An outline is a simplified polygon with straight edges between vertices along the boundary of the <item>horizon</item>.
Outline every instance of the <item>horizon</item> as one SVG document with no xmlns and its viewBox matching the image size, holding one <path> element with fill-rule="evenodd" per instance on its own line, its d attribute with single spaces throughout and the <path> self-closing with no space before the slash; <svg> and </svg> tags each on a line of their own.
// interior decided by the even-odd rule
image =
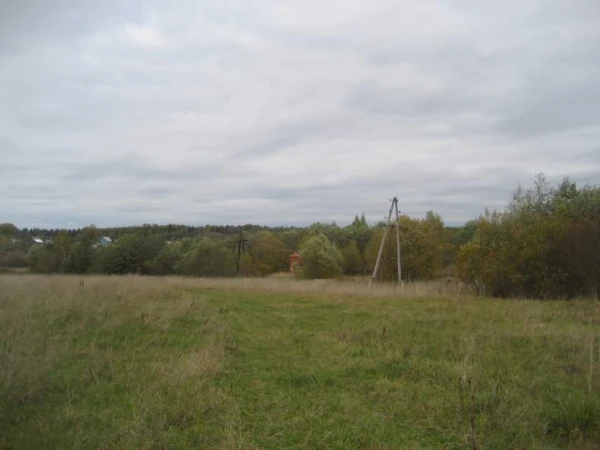
<svg viewBox="0 0 600 450">
<path fill-rule="evenodd" d="M 73 228 L 57 227 L 41 227 L 37 226 L 29 227 L 25 226 L 23 227 L 13 222 L 0 220 L 0 224 L 5 223 L 9 223 L 14 225 L 21 231 L 27 229 L 28 231 L 33 229 L 44 230 L 55 230 L 78 231 L 90 226 L 93 226 L 99 229 L 133 228 L 147 226 L 157 226 L 161 227 L 174 226 L 179 226 L 199 228 L 210 227 L 230 227 L 239 228 L 248 227 L 275 228 L 307 228 L 313 225 L 320 224 L 330 226 L 335 222 L 336 226 L 343 228 L 352 225 L 352 221 L 341 223 L 337 221 L 317 221 L 306 224 L 297 225 L 291 224 L 264 224 L 256 223 L 234 224 L 216 224 L 212 223 L 198 224 L 174 223 L 146 223 L 119 225 L 114 225 L 100 226 L 93 223 Z M 367 224 L 371 227 L 378 226 L 380 222 L 385 221 L 385 217 L 378 221 L 369 221 L 367 216 Z M 444 222 L 444 226 L 448 228 L 457 228 L 465 226 L 466 223 L 455 225 Z"/>
</svg>

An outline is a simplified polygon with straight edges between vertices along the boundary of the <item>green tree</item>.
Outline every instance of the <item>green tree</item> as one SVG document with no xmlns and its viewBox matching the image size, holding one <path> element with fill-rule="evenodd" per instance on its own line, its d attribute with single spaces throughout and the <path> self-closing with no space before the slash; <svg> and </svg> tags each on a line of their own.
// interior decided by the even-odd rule
<svg viewBox="0 0 600 450">
<path fill-rule="evenodd" d="M 182 274 L 183 270 L 182 263 L 184 254 L 191 248 L 192 240 L 187 238 L 180 241 L 171 243 L 164 246 L 154 259 L 150 273 L 154 275 L 161 275 Z"/>
<path fill-rule="evenodd" d="M 484 286 L 488 294 L 505 297 L 510 296 L 544 298 L 570 298 L 585 293 L 596 297 L 600 266 L 599 252 L 600 188 L 588 186 L 581 189 L 567 179 L 554 188 L 549 185 L 544 176 L 540 175 L 536 178 L 533 188 L 526 190 L 519 187 L 505 211 L 501 213 L 488 213 L 477 221 L 477 227 L 472 240 L 461 247 L 457 259 L 458 273 L 463 280 Z"/>
<path fill-rule="evenodd" d="M 2 259 L 0 262 L 0 266 L 15 268 L 24 268 L 28 266 L 28 259 L 26 253 L 20 249 L 15 249 L 14 251 L 8 252 L 2 255 Z"/>
<path fill-rule="evenodd" d="M 348 241 L 353 240 L 355 241 L 360 252 L 364 254 L 366 250 L 370 240 L 372 238 L 373 230 L 369 226 L 363 213 L 360 218 L 356 216 L 353 222 L 350 226 L 345 228 L 345 230 L 348 236 Z"/>
<path fill-rule="evenodd" d="M 382 254 L 378 272 L 378 279 L 386 281 L 397 280 L 397 258 L 395 236 L 388 232 Z M 373 272 L 379 251 L 380 246 L 384 233 L 384 228 L 376 228 L 373 232 L 370 240 L 367 246 L 364 257 L 366 265 L 366 269 L 371 273 Z"/>
<path fill-rule="evenodd" d="M 158 256 L 165 243 L 159 238 L 147 233 L 125 235 L 116 242 L 104 248 L 98 249 L 95 256 L 93 271 L 102 273 L 115 274 L 137 273 L 144 274 L 148 274 L 157 270 L 154 265 L 154 259 Z"/>
<path fill-rule="evenodd" d="M 563 273 L 567 273 L 571 272 L 571 278 L 568 279 L 576 290 L 578 286 L 582 286 L 592 298 L 598 299 L 598 287 L 600 284 L 600 222 L 588 219 L 579 219 L 571 222 L 560 238 L 558 245 L 564 258 L 562 267 Z"/>
<path fill-rule="evenodd" d="M 475 235 L 477 228 L 477 220 L 468 220 L 464 226 L 458 229 L 455 235 L 455 242 L 458 247 L 467 243 L 471 241 Z"/>
<path fill-rule="evenodd" d="M 13 245 L 12 240 L 8 236 L 0 235 L 0 252 L 5 252 L 9 251 L 13 249 Z"/>
<path fill-rule="evenodd" d="M 1 223 L 0 226 L 0 236 L 15 237 L 18 235 L 19 231 L 17 227 L 14 224 L 10 223 Z"/>
<path fill-rule="evenodd" d="M 267 275 L 279 271 L 286 270 L 289 263 L 289 257 L 290 251 L 281 239 L 271 232 L 265 231 L 258 233 L 254 239 L 250 251 L 252 260 L 257 272 L 261 275 Z"/>
<path fill-rule="evenodd" d="M 41 245 L 36 245 L 31 248 L 28 254 L 29 269 L 33 272 L 38 273 L 49 273 L 58 272 L 60 267 L 60 262 L 53 251 L 49 248 Z"/>
<path fill-rule="evenodd" d="M 444 256 L 446 249 L 443 224 L 439 215 L 429 212 L 425 219 L 414 219 L 407 216 L 400 217 L 401 235 L 401 254 L 402 276 L 403 280 L 411 281 L 434 278 L 442 266 Z M 397 280 L 397 259 L 395 230 L 389 230 L 378 274 L 379 280 Z M 371 272 L 374 268 L 384 231 L 382 227 L 374 232 L 365 252 L 367 267 Z"/>
<path fill-rule="evenodd" d="M 182 274 L 196 276 L 231 276 L 235 275 L 236 267 L 234 253 L 221 243 L 215 240 L 208 238 L 201 238 L 195 242 L 183 256 L 179 270 Z"/>
<path fill-rule="evenodd" d="M 253 262 L 251 255 L 247 252 L 243 252 L 240 256 L 239 273 L 244 276 L 256 276 L 260 275 L 257 270 L 256 266 Z"/>
<path fill-rule="evenodd" d="M 318 234 L 311 237 L 306 241 L 301 250 L 302 260 L 301 264 L 303 277 L 310 279 L 333 278 L 340 276 L 342 272 L 342 255 L 338 248 L 323 234 Z"/>
<path fill-rule="evenodd" d="M 300 244 L 305 234 L 305 230 L 301 229 L 291 229 L 283 232 L 280 236 L 281 240 L 283 241 L 285 245 L 291 252 L 299 250 Z"/>
<path fill-rule="evenodd" d="M 94 251 L 93 247 L 96 243 L 99 236 L 97 228 L 93 225 L 83 228 L 80 232 L 71 248 L 71 250 L 66 265 L 67 271 L 77 273 L 87 273 L 90 269 L 93 263 Z"/>
<path fill-rule="evenodd" d="M 358 248 L 357 244 L 355 240 L 350 240 L 342 249 L 341 251 L 343 259 L 343 270 L 345 274 L 352 275 L 364 274 L 364 261 L 363 256 Z"/>
<path fill-rule="evenodd" d="M 68 234 L 64 229 L 58 232 L 53 241 L 52 249 L 58 262 L 58 270 L 61 272 L 65 272 L 68 262 L 68 256 L 71 250 L 71 240 Z"/>
</svg>

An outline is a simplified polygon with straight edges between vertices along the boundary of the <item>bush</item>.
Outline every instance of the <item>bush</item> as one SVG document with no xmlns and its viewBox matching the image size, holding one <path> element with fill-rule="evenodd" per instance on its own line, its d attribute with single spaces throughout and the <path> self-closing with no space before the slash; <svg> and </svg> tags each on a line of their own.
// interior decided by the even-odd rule
<svg viewBox="0 0 600 450">
<path fill-rule="evenodd" d="M 0 253 L 0 266 L 12 268 L 20 268 L 27 267 L 28 262 L 27 260 L 27 256 L 20 248 L 15 250 Z"/>
<path fill-rule="evenodd" d="M 340 276 L 342 273 L 342 255 L 338 248 L 323 234 L 318 234 L 309 238 L 301 249 L 302 260 L 301 264 L 302 268 L 302 274 L 304 278 L 312 279 L 333 278 Z"/>
<path fill-rule="evenodd" d="M 543 176 L 539 176 L 533 189 L 527 190 L 518 190 L 506 211 L 502 213 L 488 213 L 479 219 L 472 240 L 461 247 L 457 256 L 457 268 L 460 279 L 484 287 L 487 294 L 504 297 L 557 298 L 571 298 L 584 294 L 596 297 L 600 281 L 600 189 L 587 186 L 579 189 L 567 179 L 556 188 L 549 187 Z"/>
<path fill-rule="evenodd" d="M 32 272 L 41 273 L 49 273 L 58 272 L 60 269 L 60 261 L 55 253 L 41 245 L 38 245 L 31 248 L 28 255 L 29 268 Z"/>
</svg>

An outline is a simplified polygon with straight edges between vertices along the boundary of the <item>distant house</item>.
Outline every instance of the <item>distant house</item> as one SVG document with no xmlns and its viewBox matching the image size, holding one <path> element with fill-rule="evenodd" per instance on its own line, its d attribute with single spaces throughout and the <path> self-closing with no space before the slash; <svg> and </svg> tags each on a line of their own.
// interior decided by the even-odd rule
<svg viewBox="0 0 600 450">
<path fill-rule="evenodd" d="M 291 254 L 289 258 L 290 272 L 294 272 L 296 266 L 300 264 L 301 260 L 300 254 L 296 252 L 295 252 Z"/>
<path fill-rule="evenodd" d="M 32 240 L 34 244 L 44 244 L 44 242 L 41 238 L 33 237 Z"/>
<path fill-rule="evenodd" d="M 109 237 L 105 236 L 101 236 L 98 242 L 98 244 L 101 246 L 105 246 L 109 245 L 114 241 Z"/>
</svg>

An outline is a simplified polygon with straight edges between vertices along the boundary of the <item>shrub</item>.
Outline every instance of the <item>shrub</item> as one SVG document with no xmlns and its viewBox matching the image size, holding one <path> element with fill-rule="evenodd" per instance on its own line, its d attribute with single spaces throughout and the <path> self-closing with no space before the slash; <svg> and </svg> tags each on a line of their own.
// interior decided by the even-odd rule
<svg viewBox="0 0 600 450">
<path fill-rule="evenodd" d="M 303 277 L 311 279 L 332 278 L 340 276 L 342 272 L 342 255 L 338 248 L 323 234 L 318 234 L 309 238 L 301 249 L 302 261 L 302 271 Z"/>
</svg>

